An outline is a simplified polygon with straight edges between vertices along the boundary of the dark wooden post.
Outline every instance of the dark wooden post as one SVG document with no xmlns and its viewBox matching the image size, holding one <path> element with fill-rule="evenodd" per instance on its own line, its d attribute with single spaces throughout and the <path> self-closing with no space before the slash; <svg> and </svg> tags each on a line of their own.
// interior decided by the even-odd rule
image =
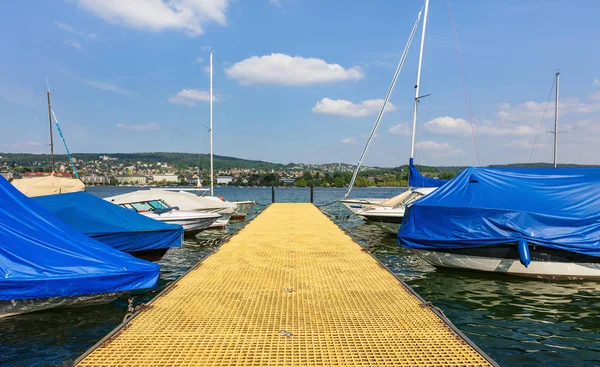
<svg viewBox="0 0 600 367">
<path fill-rule="evenodd" d="M 275 190 L 273 184 L 272 187 L 272 203 L 275 203 Z"/>
<path fill-rule="evenodd" d="M 314 203 L 314 192 L 312 184 L 310 187 L 310 203 Z"/>
</svg>

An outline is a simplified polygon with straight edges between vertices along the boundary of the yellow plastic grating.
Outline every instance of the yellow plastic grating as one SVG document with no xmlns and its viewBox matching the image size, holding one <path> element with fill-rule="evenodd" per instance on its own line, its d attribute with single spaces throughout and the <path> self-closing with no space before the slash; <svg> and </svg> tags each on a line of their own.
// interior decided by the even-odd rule
<svg viewBox="0 0 600 367">
<path fill-rule="evenodd" d="M 154 300 L 151 308 L 144 310 L 114 335 L 105 340 L 81 361 L 78 366 L 387 366 L 489 366 L 489 361 L 451 328 L 418 298 L 312 204 L 273 204 L 212 255 L 178 281 L 172 289 Z"/>
</svg>

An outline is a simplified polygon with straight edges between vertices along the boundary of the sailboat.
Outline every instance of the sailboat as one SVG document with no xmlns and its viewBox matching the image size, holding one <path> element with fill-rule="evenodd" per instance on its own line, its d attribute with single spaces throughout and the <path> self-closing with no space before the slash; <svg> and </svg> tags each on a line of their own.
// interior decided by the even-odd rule
<svg viewBox="0 0 600 367">
<path fill-rule="evenodd" d="M 434 191 L 438 187 L 443 185 L 449 181 L 426 177 L 421 174 L 414 164 L 414 151 L 418 104 L 421 98 L 426 97 L 420 95 L 420 84 L 423 54 L 428 15 L 429 1 L 425 0 L 424 6 L 422 10 L 423 14 L 419 55 L 415 88 L 415 97 L 413 103 L 413 111 L 411 145 L 409 161 L 409 187 L 407 191 L 388 199 L 347 199 L 356 177 L 366 150 L 377 127 L 381 116 L 377 120 L 370 138 L 355 171 L 349 188 L 342 202 L 346 207 L 366 220 L 374 222 L 387 232 L 396 234 L 401 224 L 406 206 Z M 387 103 L 399 71 L 397 70 L 385 100 Z M 405 54 L 403 54 L 399 64 L 399 69 L 404 62 Z M 413 32 L 406 47 L 409 48 L 415 28 L 413 28 Z M 421 13 L 420 11 L 415 26 L 419 23 Z M 383 107 L 379 115 L 383 115 Z"/>
<path fill-rule="evenodd" d="M 51 104 L 50 91 L 49 86 L 46 90 L 48 113 L 50 145 L 51 173 L 45 174 L 38 177 L 32 178 L 13 180 L 12 183 L 19 191 L 30 197 L 84 191 L 86 187 L 79 178 L 76 168 L 72 160 L 57 119 Z M 72 167 L 75 178 L 63 177 L 63 174 L 55 172 L 55 163 L 53 133 L 53 115 L 60 135 L 63 140 L 68 157 Z"/>
<path fill-rule="evenodd" d="M 211 48 L 209 56 L 209 69 L 210 73 L 209 90 L 209 128 L 210 162 L 210 195 L 203 195 L 202 197 L 209 200 L 220 201 L 234 206 L 234 210 L 231 214 L 231 218 L 238 219 L 244 219 L 248 213 L 249 214 L 254 206 L 254 201 L 225 202 L 222 198 L 214 196 L 214 180 L 213 147 L 213 52 Z"/>
<path fill-rule="evenodd" d="M 412 250 L 434 266 L 466 269 L 542 278 L 600 279 L 600 169 L 566 168 L 557 168 L 558 146 L 558 116 L 559 72 L 555 76 L 556 93 L 554 131 L 554 168 L 538 169 L 498 169 L 470 167 L 435 192 L 407 208 L 406 216 L 398 234 L 399 244 Z"/>
</svg>

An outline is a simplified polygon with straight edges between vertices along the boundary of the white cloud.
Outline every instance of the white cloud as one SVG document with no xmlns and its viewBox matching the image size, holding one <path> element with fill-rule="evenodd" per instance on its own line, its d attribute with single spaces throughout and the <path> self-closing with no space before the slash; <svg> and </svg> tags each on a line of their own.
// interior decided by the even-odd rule
<svg viewBox="0 0 600 367">
<path fill-rule="evenodd" d="M 350 80 L 357 80 L 362 78 L 363 74 L 359 67 L 353 67 L 346 69 L 338 64 L 330 64 L 321 59 L 313 58 L 304 58 L 299 56 L 293 57 L 285 54 L 273 53 L 269 55 L 259 56 L 254 56 L 241 61 L 229 67 L 225 70 L 228 76 L 245 85 L 256 84 L 272 84 L 293 86 L 336 82 Z"/>
<path fill-rule="evenodd" d="M 84 51 L 85 49 L 80 43 L 75 40 L 70 39 L 64 41 L 65 44 L 70 46 L 79 51 Z"/>
<path fill-rule="evenodd" d="M 455 148 L 448 143 L 445 142 L 439 143 L 429 140 L 425 141 L 416 142 L 415 147 L 416 149 L 429 151 L 434 154 L 444 155 L 448 156 L 449 155 L 456 156 L 465 155 L 466 153 L 465 151 Z"/>
<path fill-rule="evenodd" d="M 490 121 L 486 120 L 475 124 L 476 135 L 487 136 L 513 136 L 532 135 L 536 134 L 535 128 L 529 125 L 503 121 Z M 463 119 L 445 116 L 432 119 L 423 125 L 433 134 L 460 136 L 471 136 L 472 132 L 470 123 Z"/>
<path fill-rule="evenodd" d="M 194 106 L 197 102 L 202 101 L 209 101 L 210 95 L 208 91 L 199 90 L 195 89 L 183 89 L 174 96 L 168 98 L 169 102 L 176 104 L 183 104 L 189 106 Z M 213 101 L 217 103 L 218 98 L 213 94 Z"/>
<path fill-rule="evenodd" d="M 600 79 L 596 77 L 593 80 L 593 86 L 600 86 Z"/>
<path fill-rule="evenodd" d="M 471 128 L 469 122 L 463 119 L 459 118 L 455 118 L 448 116 L 434 118 L 423 125 L 432 133 L 446 135 L 467 135 L 471 133 Z"/>
<path fill-rule="evenodd" d="M 384 100 L 382 99 L 369 100 L 363 101 L 357 104 L 349 101 L 338 99 L 339 100 L 334 100 L 327 98 L 323 98 L 312 108 L 312 112 L 318 114 L 322 114 L 337 115 L 351 117 L 363 117 L 377 114 L 383 105 Z M 386 107 L 386 111 L 393 111 L 397 109 L 390 101 Z"/>
<path fill-rule="evenodd" d="M 357 141 L 353 138 L 343 138 L 345 139 L 341 139 L 341 143 L 346 144 L 355 144 Z"/>
<path fill-rule="evenodd" d="M 83 9 L 92 13 L 108 22 L 139 29 L 155 31 L 170 30 L 182 31 L 191 36 L 201 35 L 204 31 L 204 26 L 209 23 L 215 23 L 226 26 L 226 11 L 229 5 L 229 0 L 97 0 L 78 0 L 79 6 Z"/>
<path fill-rule="evenodd" d="M 507 103 L 503 103 L 499 105 L 499 111 L 497 115 L 499 120 L 508 121 L 534 121 L 539 122 L 544 114 L 544 109 L 546 112 L 545 116 L 549 117 L 553 115 L 554 107 L 554 101 L 549 101 L 547 104 L 530 101 L 519 105 L 511 105 Z M 589 102 L 583 102 L 576 98 L 560 98 L 558 106 L 560 116 L 567 114 L 574 113 L 591 113 L 600 111 L 600 92 L 595 92 L 588 96 Z"/>
<path fill-rule="evenodd" d="M 146 124 L 118 124 L 116 125 L 118 128 L 133 131 L 155 131 L 160 130 L 160 125 L 156 123 L 148 123 Z"/>
<path fill-rule="evenodd" d="M 388 129 L 388 132 L 392 134 L 401 135 L 411 135 L 411 129 L 408 123 L 400 123 L 398 124 L 393 126 Z"/>
<path fill-rule="evenodd" d="M 127 89 L 120 87 L 113 83 L 108 82 L 96 81 L 82 78 L 78 78 L 83 82 L 97 89 L 98 89 L 118 94 L 128 96 L 132 96 L 133 92 Z"/>
<path fill-rule="evenodd" d="M 272 5 L 276 6 L 277 7 L 281 7 L 281 0 L 268 0 L 268 2 Z"/>
<path fill-rule="evenodd" d="M 202 57 L 196 57 L 196 58 L 193 63 L 194 64 L 199 65 L 197 64 L 202 64 L 204 60 Z"/>
</svg>

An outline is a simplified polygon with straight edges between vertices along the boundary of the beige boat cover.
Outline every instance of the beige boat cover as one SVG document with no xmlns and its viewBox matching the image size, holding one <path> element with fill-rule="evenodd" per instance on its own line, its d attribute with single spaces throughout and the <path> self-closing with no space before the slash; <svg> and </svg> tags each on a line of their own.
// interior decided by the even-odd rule
<svg viewBox="0 0 600 367">
<path fill-rule="evenodd" d="M 30 197 L 83 191 L 85 190 L 85 186 L 81 180 L 74 178 L 68 178 L 52 176 L 43 176 L 45 177 L 12 180 L 12 183 L 17 189 L 27 196 Z"/>
<path fill-rule="evenodd" d="M 383 201 L 379 203 L 379 206 L 385 206 L 394 207 L 397 205 L 412 193 L 412 192 L 413 191 L 410 190 L 403 192 L 400 194 L 389 199 Z"/>
</svg>

